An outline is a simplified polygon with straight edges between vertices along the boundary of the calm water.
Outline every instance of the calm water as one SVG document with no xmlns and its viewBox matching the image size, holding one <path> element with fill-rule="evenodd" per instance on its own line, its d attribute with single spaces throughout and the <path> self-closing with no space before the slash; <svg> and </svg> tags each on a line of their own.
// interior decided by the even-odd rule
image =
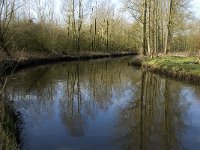
<svg viewBox="0 0 200 150">
<path fill-rule="evenodd" d="M 13 75 L 6 88 L 5 93 L 9 100 L 14 102 L 15 109 L 22 113 L 23 124 L 21 134 L 21 149 L 24 150 L 180 150 L 185 149 L 200 150 L 200 86 L 189 85 L 187 84 L 162 78 L 154 74 L 142 72 L 141 70 L 128 66 L 128 58 L 118 59 L 95 61 L 66 63 L 40 67 L 21 72 Z"/>
</svg>

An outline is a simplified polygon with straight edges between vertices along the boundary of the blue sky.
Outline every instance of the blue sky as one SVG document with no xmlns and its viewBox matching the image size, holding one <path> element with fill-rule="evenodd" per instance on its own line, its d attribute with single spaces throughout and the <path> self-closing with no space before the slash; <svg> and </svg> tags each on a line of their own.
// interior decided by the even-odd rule
<svg viewBox="0 0 200 150">
<path fill-rule="evenodd" d="M 193 6 L 196 14 L 196 16 L 200 17 L 200 10 L 199 12 L 200 8 L 200 0 L 192 0 L 192 4 L 191 2 L 192 6 L 192 8 Z"/>
</svg>

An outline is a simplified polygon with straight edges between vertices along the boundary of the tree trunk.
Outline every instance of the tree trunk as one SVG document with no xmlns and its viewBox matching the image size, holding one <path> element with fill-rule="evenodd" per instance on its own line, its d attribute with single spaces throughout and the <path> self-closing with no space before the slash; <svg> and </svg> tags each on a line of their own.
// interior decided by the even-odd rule
<svg viewBox="0 0 200 150">
<path fill-rule="evenodd" d="M 147 44 L 148 44 L 148 54 L 152 53 L 151 52 L 151 0 L 149 0 L 149 13 L 148 24 L 149 32 Z"/>
<path fill-rule="evenodd" d="M 166 55 L 171 49 L 172 39 L 172 26 L 173 22 L 174 8 L 174 0 L 170 0 L 170 6 L 169 17 L 168 24 L 167 28 L 168 28 L 166 39 L 165 52 Z"/>
<path fill-rule="evenodd" d="M 143 48 L 142 55 L 146 55 L 147 40 L 147 36 L 146 38 L 147 34 L 147 0 L 144 0 L 144 7 L 145 5 L 144 10 L 144 14 L 143 29 Z"/>
<path fill-rule="evenodd" d="M 107 53 L 109 49 L 109 21 L 107 19 L 107 34 L 106 45 Z"/>
<path fill-rule="evenodd" d="M 77 42 L 78 46 L 78 54 L 80 54 L 81 45 L 80 47 L 81 34 L 82 24 L 83 18 L 82 5 L 82 0 L 79 0 L 79 19 L 78 32 L 78 42 L 77 40 L 78 44 Z"/>
</svg>

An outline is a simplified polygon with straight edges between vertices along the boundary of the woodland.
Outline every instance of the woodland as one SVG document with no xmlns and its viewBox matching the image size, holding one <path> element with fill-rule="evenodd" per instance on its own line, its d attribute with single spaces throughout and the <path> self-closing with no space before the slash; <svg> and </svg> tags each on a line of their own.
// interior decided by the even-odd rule
<svg viewBox="0 0 200 150">
<path fill-rule="evenodd" d="M 152 56 L 161 53 L 176 52 L 180 52 L 184 54 L 197 55 L 200 48 L 200 20 L 196 16 L 190 0 L 125 0 L 113 3 L 112 1 L 102 0 L 67 0 L 63 1 L 51 0 L 1 0 L 0 5 L 0 42 L 1 60 L 7 58 L 24 58 L 24 57 L 53 55 L 60 54 L 72 54 L 100 52 L 106 53 L 128 51 L 136 51 L 144 55 Z"/>
</svg>

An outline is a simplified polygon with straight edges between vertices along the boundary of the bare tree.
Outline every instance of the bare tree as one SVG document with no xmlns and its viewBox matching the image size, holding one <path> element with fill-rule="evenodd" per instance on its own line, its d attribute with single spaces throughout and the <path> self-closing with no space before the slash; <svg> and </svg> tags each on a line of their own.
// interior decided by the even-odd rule
<svg viewBox="0 0 200 150">
<path fill-rule="evenodd" d="M 12 21 L 14 17 L 14 13 L 16 9 L 15 6 L 15 0 L 1 0 L 0 3 L 0 49 L 6 53 L 9 57 L 11 56 L 10 52 L 9 52 L 7 47 L 9 43 L 10 38 L 9 40 L 7 37 L 7 33 L 10 28 Z"/>
</svg>

